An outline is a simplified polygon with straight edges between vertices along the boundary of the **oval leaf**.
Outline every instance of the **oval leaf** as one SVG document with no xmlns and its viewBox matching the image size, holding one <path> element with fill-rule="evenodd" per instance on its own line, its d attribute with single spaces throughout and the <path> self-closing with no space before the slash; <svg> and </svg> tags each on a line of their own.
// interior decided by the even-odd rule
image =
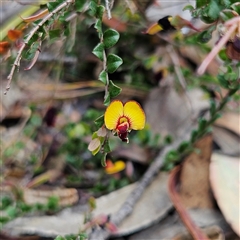
<svg viewBox="0 0 240 240">
<path fill-rule="evenodd" d="M 103 57 L 104 45 L 103 43 L 99 43 L 93 50 L 92 53 L 96 56 L 102 61 L 103 61 Z"/>
<path fill-rule="evenodd" d="M 212 187 L 213 193 L 220 209 L 224 216 L 226 220 L 231 226 L 234 231 L 240 236 L 239 219 L 239 209 L 240 211 L 239 202 L 239 194 L 240 189 L 239 178 L 239 171 L 240 163 L 238 157 L 232 157 L 225 155 L 214 153 L 211 158 L 210 171 L 210 182 Z"/>
<path fill-rule="evenodd" d="M 75 1 L 75 5 L 77 13 L 78 12 L 82 12 L 86 3 L 86 1 L 82 0 L 77 0 L 79 1 Z"/>
<path fill-rule="evenodd" d="M 109 88 L 110 98 L 113 98 L 119 95 L 122 89 L 116 85 L 110 80 L 109 83 Z"/>
<path fill-rule="evenodd" d="M 119 66 L 123 63 L 123 60 L 118 56 L 114 54 L 109 54 L 107 57 L 107 69 L 109 73 L 112 73 L 116 71 Z"/>
<path fill-rule="evenodd" d="M 102 127 L 98 129 L 100 130 L 97 131 L 97 135 L 100 137 L 104 137 L 107 135 L 107 131 L 106 128 Z"/>
<path fill-rule="evenodd" d="M 102 19 L 103 15 L 105 11 L 105 7 L 101 5 L 100 5 L 97 7 L 96 16 L 98 19 Z"/>
<path fill-rule="evenodd" d="M 99 148 L 101 143 L 100 142 L 99 138 L 94 138 L 96 139 L 92 139 L 88 146 L 88 150 L 92 152 Z"/>
<path fill-rule="evenodd" d="M 104 41 L 103 41 L 105 48 L 109 48 L 115 45 L 119 39 L 120 37 L 119 33 L 115 30 L 113 29 L 109 29 L 105 31 L 103 37 Z"/>
<path fill-rule="evenodd" d="M 102 115 L 99 117 L 94 121 L 97 127 L 99 128 L 103 126 L 104 122 L 104 115 Z"/>
<path fill-rule="evenodd" d="M 107 72 L 103 70 L 99 75 L 99 80 L 102 82 L 106 85 L 108 81 L 108 79 L 107 81 L 108 77 Z"/>
<path fill-rule="evenodd" d="M 99 35 L 99 38 L 101 38 L 102 34 L 102 21 L 99 19 L 98 19 L 95 24 L 94 27 L 97 31 Z"/>
</svg>

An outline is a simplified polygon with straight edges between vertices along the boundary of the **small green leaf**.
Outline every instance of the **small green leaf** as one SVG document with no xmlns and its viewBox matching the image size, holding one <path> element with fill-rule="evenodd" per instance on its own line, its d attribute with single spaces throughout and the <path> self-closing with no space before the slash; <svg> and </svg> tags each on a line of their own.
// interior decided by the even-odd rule
<svg viewBox="0 0 240 240">
<path fill-rule="evenodd" d="M 211 100 L 210 103 L 210 113 L 211 117 L 214 116 L 216 109 L 216 105 L 215 101 Z"/>
<path fill-rule="evenodd" d="M 234 17 L 234 16 L 233 12 L 229 10 L 225 10 L 225 11 L 220 12 L 220 17 L 224 22 Z"/>
<path fill-rule="evenodd" d="M 109 89 L 110 98 L 113 98 L 117 96 L 121 93 L 122 89 L 116 85 L 110 80 L 109 83 L 108 91 Z"/>
<path fill-rule="evenodd" d="M 220 113 L 218 113 L 213 116 L 212 117 L 211 122 L 210 120 L 211 125 L 213 123 L 222 116 Z"/>
<path fill-rule="evenodd" d="M 92 139 L 98 138 L 98 135 L 96 131 L 92 134 Z"/>
<path fill-rule="evenodd" d="M 49 11 L 50 12 L 54 10 L 59 4 L 59 2 L 57 1 L 53 1 L 55 2 L 51 1 L 47 3 L 47 7 Z"/>
<path fill-rule="evenodd" d="M 82 12 L 83 9 L 86 2 L 85 0 L 76 0 L 75 3 L 76 11 L 78 12 Z"/>
<path fill-rule="evenodd" d="M 47 205 L 47 209 L 51 211 L 57 211 L 59 208 L 59 200 L 60 200 L 58 196 L 50 196 L 48 199 Z"/>
<path fill-rule="evenodd" d="M 219 5 L 216 1 L 217 0 L 211 0 L 209 5 L 209 9 L 208 12 L 210 18 L 214 20 L 218 19 L 220 11 L 221 11 L 221 9 Z"/>
<path fill-rule="evenodd" d="M 59 29 L 52 29 L 54 30 L 50 30 L 49 33 L 49 37 L 51 40 L 57 38 L 59 38 L 61 35 L 62 31 Z"/>
<path fill-rule="evenodd" d="M 166 144 L 167 145 L 172 143 L 174 139 L 173 140 L 173 136 L 169 135 L 166 135 L 163 141 L 165 145 Z"/>
<path fill-rule="evenodd" d="M 54 240 L 65 240 L 65 238 L 61 236 L 57 236 Z"/>
<path fill-rule="evenodd" d="M 231 8 L 235 11 L 240 15 L 240 5 L 237 1 L 236 3 L 231 5 Z"/>
<path fill-rule="evenodd" d="M 207 125 L 207 120 L 203 118 L 202 118 L 201 119 L 200 118 L 198 122 L 199 126 L 198 128 L 200 132 L 204 130 Z"/>
<path fill-rule="evenodd" d="M 115 72 L 120 65 L 122 65 L 123 61 L 120 57 L 114 54 L 109 54 L 107 57 L 107 70 L 110 74 L 111 73 Z"/>
<path fill-rule="evenodd" d="M 109 92 L 106 92 L 106 93 L 104 97 L 104 104 L 105 106 L 109 106 L 110 102 L 110 96 Z"/>
<path fill-rule="evenodd" d="M 203 6 L 208 4 L 209 2 L 209 0 L 197 0 L 196 3 L 197 8 L 199 8 L 203 7 Z"/>
<path fill-rule="evenodd" d="M 102 115 L 99 117 L 94 121 L 97 127 L 99 128 L 103 126 L 104 124 L 104 115 Z"/>
<path fill-rule="evenodd" d="M 96 15 L 95 14 L 96 18 L 97 18 L 101 20 L 105 11 L 105 7 L 101 5 L 100 4 L 97 8 Z"/>
<path fill-rule="evenodd" d="M 191 134 L 191 142 L 193 143 L 197 140 L 198 134 L 198 130 L 193 130 Z"/>
<path fill-rule="evenodd" d="M 0 216 L 0 224 L 4 224 L 8 222 L 9 220 L 10 222 L 10 218 L 8 217 Z"/>
<path fill-rule="evenodd" d="M 64 29 L 64 36 L 68 37 L 69 35 L 70 37 L 70 30 L 71 32 L 70 27 L 71 26 L 67 25 L 66 26 Z"/>
<path fill-rule="evenodd" d="M 101 159 L 101 165 L 104 167 L 106 167 L 106 161 L 107 153 L 104 153 Z"/>
<path fill-rule="evenodd" d="M 226 53 L 226 49 L 221 49 L 218 54 L 219 58 L 224 61 L 230 60 L 229 59 Z"/>
<path fill-rule="evenodd" d="M 224 75 L 220 74 L 217 76 L 219 82 L 221 86 L 227 89 L 229 88 L 229 84 L 227 80 L 225 79 Z"/>
<path fill-rule="evenodd" d="M 90 0 L 89 9 L 89 13 L 91 16 L 95 16 L 97 12 L 97 8 L 98 6 L 94 0 L 92 0 L 91 2 Z"/>
<path fill-rule="evenodd" d="M 10 206 L 5 210 L 7 215 L 11 218 L 16 218 L 18 213 L 17 207 L 15 206 Z"/>
<path fill-rule="evenodd" d="M 102 34 L 102 21 L 99 19 L 98 19 L 95 24 L 94 27 L 97 31 L 99 35 L 99 38 L 101 38 Z"/>
<path fill-rule="evenodd" d="M 173 163 L 178 161 L 179 159 L 180 161 L 180 156 L 178 152 L 176 150 L 172 150 L 168 152 L 166 156 L 167 157 L 165 157 L 167 162 L 172 162 Z"/>
<path fill-rule="evenodd" d="M 25 52 L 24 51 L 23 58 L 29 61 L 33 59 L 37 50 L 38 50 L 40 46 L 40 42 L 34 42 L 31 46 L 31 48 Z"/>
<path fill-rule="evenodd" d="M 109 142 L 107 139 L 104 144 L 104 153 L 107 153 L 111 152 L 111 148 L 110 147 Z"/>
<path fill-rule="evenodd" d="M 101 147 L 101 145 L 99 145 L 99 147 L 93 151 L 92 152 L 93 157 L 94 156 L 100 151 Z"/>
<path fill-rule="evenodd" d="M 190 142 L 186 141 L 183 141 L 180 145 L 177 150 L 179 151 L 177 152 L 184 153 L 187 149 L 188 151 L 188 149 L 190 146 Z"/>
<path fill-rule="evenodd" d="M 92 53 L 96 56 L 102 61 L 103 61 L 103 57 L 104 45 L 103 43 L 99 43 L 93 50 Z"/>
<path fill-rule="evenodd" d="M 211 26 L 210 28 L 204 31 L 203 31 L 199 34 L 198 34 L 197 38 L 200 43 L 207 43 L 212 37 L 212 33 L 216 28 L 215 26 Z"/>
<path fill-rule="evenodd" d="M 191 5 L 186 5 L 183 9 L 183 11 L 187 10 L 191 11 L 190 12 L 194 10 L 194 7 Z"/>
<path fill-rule="evenodd" d="M 120 37 L 119 33 L 115 30 L 113 29 L 109 29 L 105 31 L 103 35 L 103 37 L 104 41 L 103 41 L 105 48 L 110 48 L 115 45 L 118 41 Z"/>
<path fill-rule="evenodd" d="M 87 240 L 88 239 L 88 235 L 85 233 L 81 233 L 78 235 L 80 239 L 78 240 Z"/>
<path fill-rule="evenodd" d="M 39 39 L 39 34 L 37 33 L 35 33 L 31 38 L 28 43 L 29 46 L 30 44 L 30 46 Z M 28 34 L 26 35 L 25 35 L 23 39 L 24 39 L 25 42 L 28 37 L 30 35 Z"/>
<path fill-rule="evenodd" d="M 99 75 L 99 80 L 105 84 L 105 86 L 108 82 L 108 73 L 107 72 L 103 70 Z"/>
<path fill-rule="evenodd" d="M 232 71 L 227 73 L 226 74 L 225 78 L 229 81 L 236 81 L 238 78 L 238 74 L 235 72 Z"/>
</svg>

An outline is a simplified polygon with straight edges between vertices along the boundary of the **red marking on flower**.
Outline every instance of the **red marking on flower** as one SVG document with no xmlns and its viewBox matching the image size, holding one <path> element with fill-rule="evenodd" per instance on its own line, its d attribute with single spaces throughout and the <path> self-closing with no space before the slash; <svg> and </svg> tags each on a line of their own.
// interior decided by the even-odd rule
<svg viewBox="0 0 240 240">
<path fill-rule="evenodd" d="M 119 137 L 122 141 L 127 142 L 128 142 L 128 133 L 132 130 L 140 130 L 144 128 L 145 122 L 145 115 L 143 110 L 139 104 L 137 102 L 133 101 L 129 101 L 124 104 L 120 101 L 119 100 L 115 100 L 110 104 L 105 113 L 104 117 L 106 128 L 107 128 L 114 131 Z"/>
</svg>

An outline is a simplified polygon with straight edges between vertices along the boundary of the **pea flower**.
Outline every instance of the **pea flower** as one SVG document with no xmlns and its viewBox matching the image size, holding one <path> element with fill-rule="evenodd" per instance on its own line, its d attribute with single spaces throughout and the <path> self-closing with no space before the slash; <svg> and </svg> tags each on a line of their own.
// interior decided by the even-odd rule
<svg viewBox="0 0 240 240">
<path fill-rule="evenodd" d="M 108 159 L 106 162 L 105 172 L 108 174 L 115 174 L 120 172 L 125 169 L 125 165 L 126 166 L 125 162 L 118 160 L 120 161 L 116 161 L 114 164 L 111 160 Z"/>
<path fill-rule="evenodd" d="M 129 101 L 124 104 L 120 101 L 118 100 L 114 100 L 107 108 L 104 117 L 105 124 L 107 129 L 112 130 L 114 134 L 116 133 L 123 142 L 128 142 L 128 133 L 132 130 L 140 130 L 144 128 L 145 124 L 145 114 L 141 106 L 135 101 Z"/>
</svg>

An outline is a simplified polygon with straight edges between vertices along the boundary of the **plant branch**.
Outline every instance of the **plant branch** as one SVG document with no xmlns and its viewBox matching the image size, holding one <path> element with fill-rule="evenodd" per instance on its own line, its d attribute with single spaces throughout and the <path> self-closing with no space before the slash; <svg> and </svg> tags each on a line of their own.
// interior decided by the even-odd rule
<svg viewBox="0 0 240 240">
<path fill-rule="evenodd" d="M 237 28 L 240 21 L 240 17 L 236 17 L 226 22 L 225 23 L 224 25 L 229 28 L 227 31 L 218 43 L 207 56 L 203 61 L 202 63 L 199 67 L 197 71 L 198 74 L 201 75 L 204 73 L 206 69 L 209 64 L 222 48 L 225 45 L 232 35 Z"/>
<path fill-rule="evenodd" d="M 8 89 L 9 91 L 11 83 L 16 67 L 20 67 L 20 62 L 22 57 L 22 53 L 25 47 L 33 36 L 44 23 L 50 19 L 53 15 L 57 13 L 69 4 L 73 3 L 75 1 L 73 0 L 67 0 L 65 1 L 57 7 L 45 17 L 41 20 L 41 22 L 34 27 L 29 33 L 27 38 L 25 39 L 18 52 L 15 60 L 11 69 L 10 73 L 7 78 L 8 82 L 7 83 L 6 89 L 4 93 L 6 96 Z"/>
<path fill-rule="evenodd" d="M 173 62 L 175 71 L 178 78 L 179 82 L 181 85 L 184 91 L 184 93 L 188 101 L 190 108 L 190 109 L 193 114 L 193 108 L 192 103 L 188 95 L 187 90 L 187 85 L 184 77 L 180 68 L 180 64 L 179 59 L 172 45 L 168 45 L 167 48 L 167 50 L 172 61 Z"/>
<path fill-rule="evenodd" d="M 108 17 L 108 19 L 111 19 L 112 18 L 111 13 L 110 7 L 109 4 L 110 6 L 109 0 L 105 0 L 105 5 Z"/>
</svg>

